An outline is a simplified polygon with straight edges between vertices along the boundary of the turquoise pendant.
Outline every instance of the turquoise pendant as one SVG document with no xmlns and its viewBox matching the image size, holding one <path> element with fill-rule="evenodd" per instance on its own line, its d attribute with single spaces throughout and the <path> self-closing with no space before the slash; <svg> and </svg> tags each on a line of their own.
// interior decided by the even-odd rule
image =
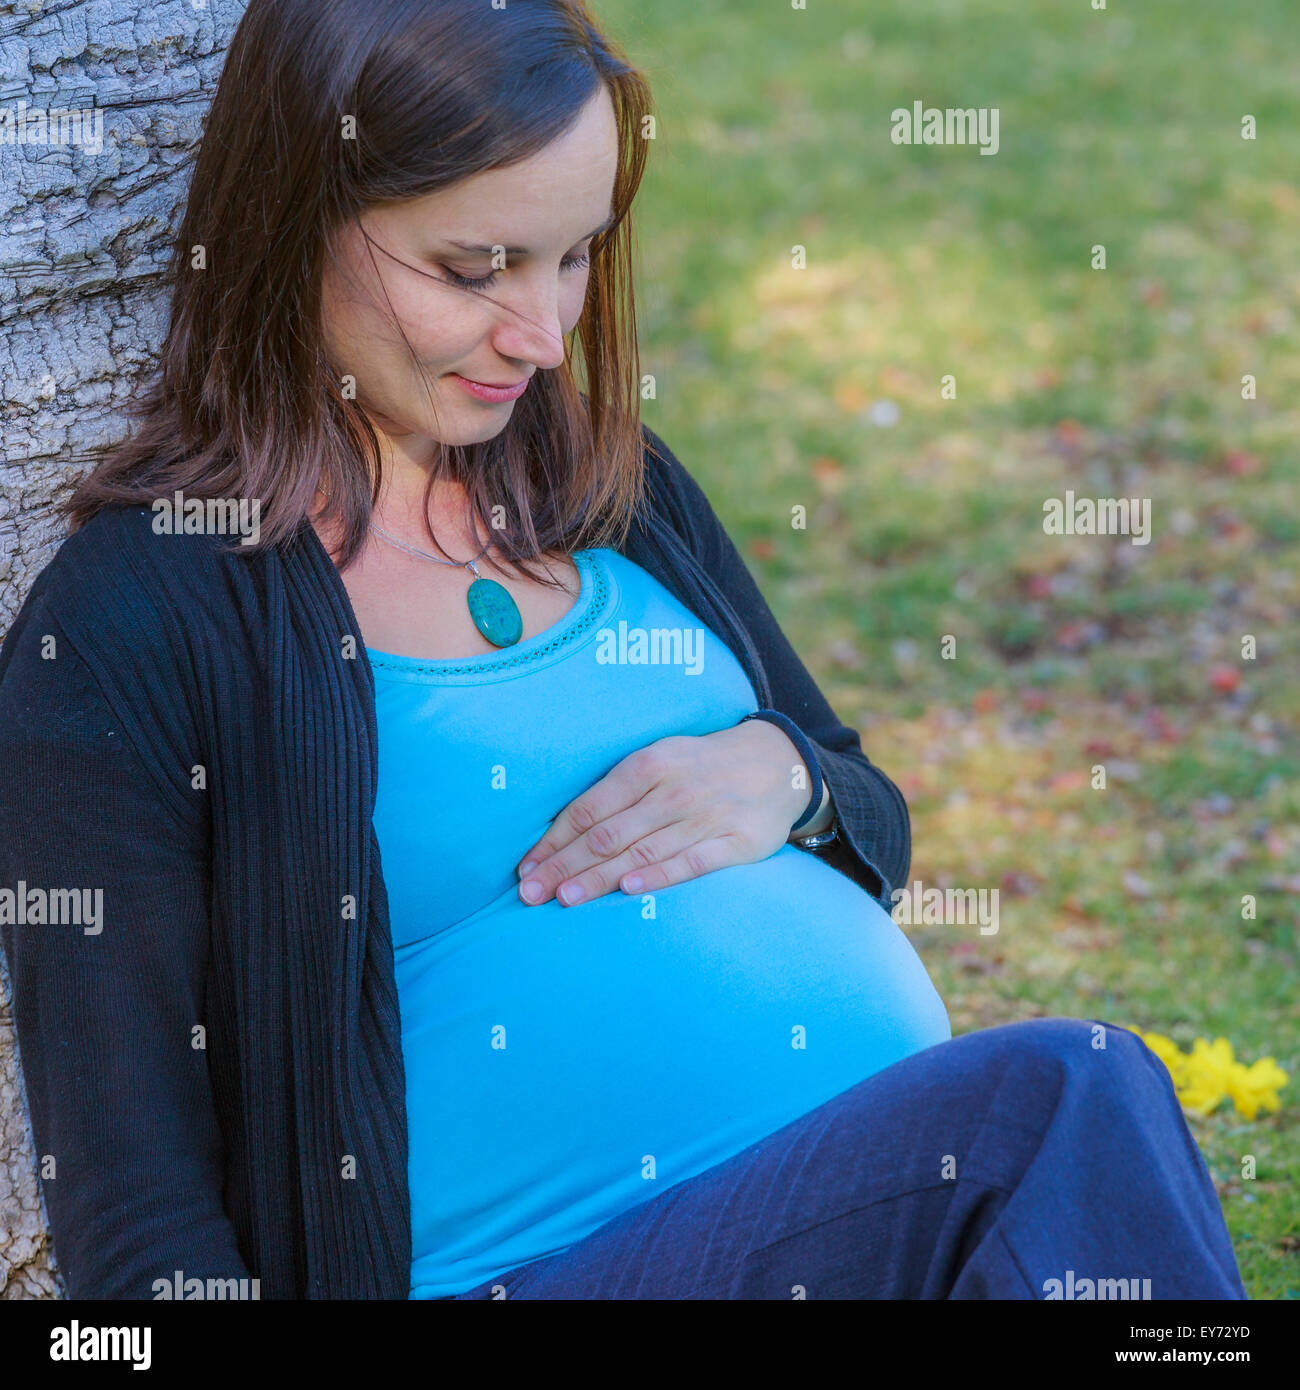
<svg viewBox="0 0 1300 1390">
<path fill-rule="evenodd" d="M 487 641 L 498 647 L 516 644 L 522 636 L 522 618 L 518 607 L 507 589 L 497 582 L 479 577 L 470 585 L 467 595 L 468 609 L 477 629 Z"/>
</svg>

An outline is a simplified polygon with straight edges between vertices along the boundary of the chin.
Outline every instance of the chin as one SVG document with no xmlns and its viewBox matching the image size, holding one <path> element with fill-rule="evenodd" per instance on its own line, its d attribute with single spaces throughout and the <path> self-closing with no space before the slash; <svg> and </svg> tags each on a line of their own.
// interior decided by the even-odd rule
<svg viewBox="0 0 1300 1390">
<path fill-rule="evenodd" d="M 373 422 L 391 438 L 422 437 L 449 446 L 467 446 L 488 441 L 501 433 L 511 418 L 514 402 L 499 406 L 483 405 L 476 410 L 472 405 L 469 410 L 458 404 L 456 408 L 443 410 L 439 419 L 428 418 L 415 411 L 403 412 L 400 419 L 392 414 L 387 415 L 370 413 Z"/>
<path fill-rule="evenodd" d="M 514 402 L 498 405 L 483 404 L 476 410 L 458 411 L 451 417 L 444 420 L 441 435 L 430 431 L 432 437 L 439 438 L 444 444 L 462 446 L 485 442 L 499 435 L 505 428 L 512 416 Z"/>
<path fill-rule="evenodd" d="M 445 429 L 439 434 L 431 431 L 429 436 L 446 446 L 468 446 L 484 443 L 501 434 L 507 421 L 503 420 L 499 423 L 482 426 L 477 429 L 461 428 Z"/>
</svg>

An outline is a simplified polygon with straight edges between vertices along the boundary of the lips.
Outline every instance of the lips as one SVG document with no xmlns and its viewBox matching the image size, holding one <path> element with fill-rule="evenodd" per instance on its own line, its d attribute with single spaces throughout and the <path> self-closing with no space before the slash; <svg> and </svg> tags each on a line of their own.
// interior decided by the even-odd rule
<svg viewBox="0 0 1300 1390">
<path fill-rule="evenodd" d="M 485 383 L 454 372 L 449 374 L 452 380 L 459 384 L 470 395 L 484 402 L 501 404 L 516 400 L 523 395 L 529 384 L 531 376 L 515 383 L 503 386 L 491 383 Z"/>
<path fill-rule="evenodd" d="M 508 390 L 512 390 L 524 386 L 530 378 L 525 378 L 519 381 L 507 383 L 495 383 L 480 381 L 472 378 L 464 377 L 464 379 L 475 385 L 485 386 L 491 389 Z"/>
</svg>

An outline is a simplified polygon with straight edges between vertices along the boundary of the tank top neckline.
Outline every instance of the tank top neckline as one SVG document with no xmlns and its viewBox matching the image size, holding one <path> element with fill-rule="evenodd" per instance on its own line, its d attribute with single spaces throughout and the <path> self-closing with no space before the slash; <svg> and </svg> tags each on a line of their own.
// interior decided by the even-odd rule
<svg viewBox="0 0 1300 1390">
<path fill-rule="evenodd" d="M 376 679 L 432 684 L 437 683 L 472 684 L 479 679 L 504 679 L 566 656 L 591 634 L 600 617 L 609 609 L 617 587 L 606 558 L 598 548 L 573 551 L 570 556 L 580 576 L 580 591 L 573 605 L 559 621 L 535 635 L 498 652 L 448 659 L 425 659 L 365 648 Z"/>
</svg>

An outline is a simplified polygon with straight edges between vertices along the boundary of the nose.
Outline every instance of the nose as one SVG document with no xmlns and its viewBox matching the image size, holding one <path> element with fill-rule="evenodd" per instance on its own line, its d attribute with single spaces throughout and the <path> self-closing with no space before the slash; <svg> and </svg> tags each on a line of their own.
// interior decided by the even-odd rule
<svg viewBox="0 0 1300 1390">
<path fill-rule="evenodd" d="M 502 356 L 532 363 L 539 369 L 553 369 L 562 365 L 565 359 L 565 347 L 559 313 L 557 288 L 553 283 L 549 288 L 543 287 L 530 294 L 521 294 L 506 302 L 492 336 L 494 347 Z"/>
</svg>

